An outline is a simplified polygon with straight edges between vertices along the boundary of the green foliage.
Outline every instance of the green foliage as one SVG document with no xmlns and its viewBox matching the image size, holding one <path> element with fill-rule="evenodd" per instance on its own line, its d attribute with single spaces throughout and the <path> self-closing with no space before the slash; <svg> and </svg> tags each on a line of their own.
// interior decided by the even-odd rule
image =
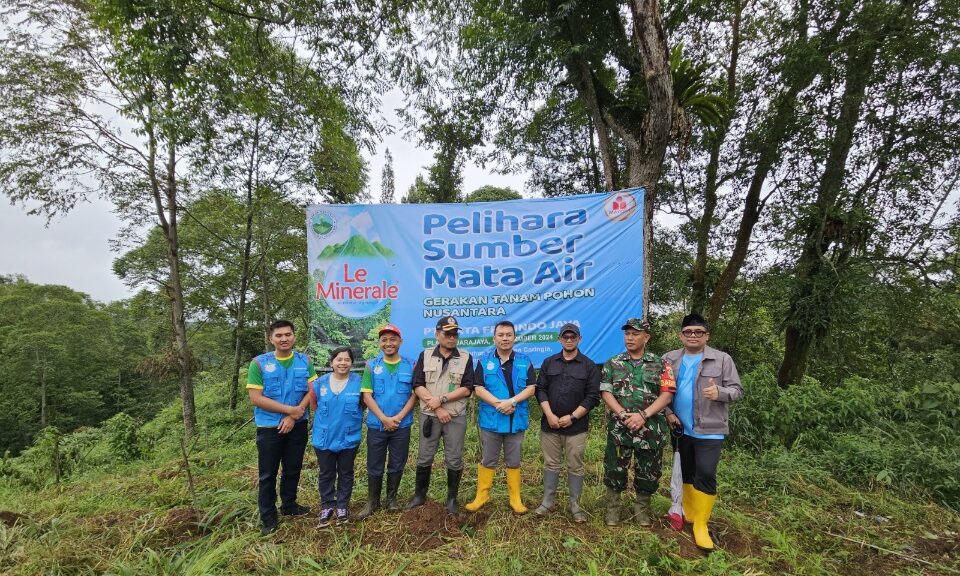
<svg viewBox="0 0 960 576">
<path fill-rule="evenodd" d="M 956 430 L 960 429 L 960 418 L 957 407 L 960 402 L 960 383 L 917 383 L 897 388 L 893 383 L 850 377 L 837 386 L 827 386 L 809 377 L 799 384 L 781 390 L 770 367 L 761 367 L 742 377 L 747 396 L 734 408 L 731 420 L 733 442 L 760 453 L 780 446 L 806 454 L 809 462 L 831 474 L 835 480 L 868 489 L 887 487 L 903 493 L 921 491 L 954 508 L 960 508 L 960 451 L 956 442 Z"/>
<path fill-rule="evenodd" d="M 830 537 L 828 533 L 845 535 L 896 551 L 912 545 L 913 553 L 941 567 L 956 566 L 957 557 L 928 552 L 923 543 L 951 545 L 950 532 L 960 527 L 960 516 L 930 503 L 921 491 L 906 491 L 898 498 L 899 469 L 890 468 L 890 485 L 884 484 L 885 457 L 878 453 L 879 441 L 856 447 L 857 435 L 838 435 L 833 453 L 771 445 L 758 453 L 743 449 L 740 439 L 724 450 L 713 526 L 723 549 L 707 557 L 689 550 L 689 536 L 657 528 L 652 531 L 626 522 L 615 529 L 602 527 L 602 514 L 594 514 L 584 530 L 574 530 L 561 507 L 545 519 L 515 515 L 505 506 L 506 488 L 495 484 L 486 513 L 460 517 L 460 523 L 436 530 L 459 530 L 458 536 L 428 541 L 384 514 L 334 530 L 317 530 L 310 519 L 285 519 L 276 538 L 259 538 L 255 506 L 256 452 L 252 425 L 242 426 L 249 410 L 229 411 L 219 376 L 210 372 L 197 377 L 198 432 L 191 446 L 191 465 L 197 489 L 196 503 L 188 494 L 180 456 L 179 407 L 175 402 L 139 430 L 141 436 L 156 439 L 153 450 L 133 462 L 119 462 L 107 455 L 89 458 L 56 486 L 28 484 L 6 478 L 0 484 L 3 509 L 23 514 L 13 527 L 0 522 L 0 569 L 9 574 L 80 573 L 93 564 L 107 574 L 230 574 L 275 573 L 382 574 L 415 571 L 426 565 L 439 574 L 519 575 L 528 573 L 724 575 L 734 573 L 846 574 L 862 567 L 861 546 Z M 593 411 L 586 453 L 587 479 L 582 505 L 589 512 L 603 510 L 602 462 L 604 413 Z M 523 498 L 529 506 L 541 497 L 542 457 L 535 425 L 541 415 L 535 403 L 523 448 Z M 308 454 L 301 483 L 300 501 L 316 507 L 316 467 Z M 477 427 L 468 427 L 465 460 L 474 463 L 480 454 Z M 106 425 L 93 433 L 92 454 L 112 450 Z M 657 515 L 667 510 L 670 501 L 659 492 L 652 501 Z M 408 471 L 399 489 L 403 499 L 413 490 L 413 474 Z M 465 473 L 460 499 L 473 492 L 474 475 Z M 441 499 L 446 491 L 442 481 L 432 483 L 430 500 Z M 352 503 L 364 500 L 364 477 L 359 474 Z M 773 380 L 769 369 L 744 378 L 752 388 L 760 377 Z M 23 468 L 41 453 L 14 459 Z M 857 477 L 857 465 L 873 477 L 862 482 Z M 836 480 L 838 473 L 855 479 L 855 485 Z M 947 475 L 953 470 L 940 466 L 933 472 Z M 955 480 L 943 476 L 940 491 Z M 49 455 L 49 436 L 39 441 Z M 355 465 L 363 467 L 363 447 Z M 919 458 L 903 464 L 919 468 Z M 671 468 L 668 455 L 664 483 Z M 61 444 L 73 441 L 61 434 Z M 883 525 L 871 519 L 885 517 Z"/>
<path fill-rule="evenodd" d="M 498 187 L 490 185 L 485 185 L 466 195 L 463 200 L 465 202 L 484 202 L 514 200 L 523 198 L 519 193 L 508 187 Z"/>
<path fill-rule="evenodd" d="M 107 444 L 111 454 L 117 461 L 127 462 L 137 459 L 141 454 L 141 448 L 138 443 L 137 432 L 139 427 L 135 420 L 128 415 L 122 412 L 115 415 L 105 422 L 103 427 L 107 435 Z"/>
</svg>

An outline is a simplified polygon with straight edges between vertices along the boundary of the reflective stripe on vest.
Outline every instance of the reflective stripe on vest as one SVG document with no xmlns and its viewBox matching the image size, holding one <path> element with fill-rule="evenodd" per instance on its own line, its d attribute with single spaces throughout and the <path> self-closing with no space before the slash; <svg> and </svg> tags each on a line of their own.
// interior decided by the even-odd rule
<svg viewBox="0 0 960 576">
<path fill-rule="evenodd" d="M 309 364 L 308 356 L 299 352 L 294 352 L 293 362 L 289 368 L 284 368 L 276 357 L 274 351 L 257 356 L 255 360 L 260 369 L 264 396 L 286 405 L 297 405 L 302 401 L 308 390 Z M 279 425 L 284 415 L 280 413 L 267 410 L 254 406 L 255 425 L 259 427 L 275 427 Z M 305 421 L 308 417 L 307 412 L 299 421 Z"/>
</svg>

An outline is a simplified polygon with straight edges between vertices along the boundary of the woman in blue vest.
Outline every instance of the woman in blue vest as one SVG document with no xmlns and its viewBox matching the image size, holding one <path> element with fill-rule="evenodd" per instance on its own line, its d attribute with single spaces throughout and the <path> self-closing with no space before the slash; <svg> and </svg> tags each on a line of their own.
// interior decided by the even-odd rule
<svg viewBox="0 0 960 576">
<path fill-rule="evenodd" d="M 316 379 L 311 388 L 312 400 L 316 403 L 312 439 L 318 461 L 319 473 L 318 481 L 321 504 L 320 527 L 330 526 L 336 513 L 336 524 L 344 524 L 348 518 L 348 507 L 354 483 L 354 463 L 361 438 L 362 410 L 360 387 L 361 379 L 359 375 L 349 372 L 354 360 L 353 351 L 346 346 L 332 350 L 329 363 L 333 371 Z"/>
<path fill-rule="evenodd" d="M 495 348 L 480 356 L 475 374 L 475 393 L 479 400 L 479 421 L 481 445 L 481 462 L 478 466 L 477 494 L 474 501 L 464 507 L 469 511 L 477 511 L 487 502 L 502 449 L 505 464 L 510 508 L 519 515 L 528 512 L 521 499 L 521 456 L 523 437 L 529 423 L 528 400 L 535 392 L 534 368 L 530 358 L 512 349 L 516 339 L 515 328 L 512 322 L 504 320 L 495 325 L 494 338 Z"/>
</svg>

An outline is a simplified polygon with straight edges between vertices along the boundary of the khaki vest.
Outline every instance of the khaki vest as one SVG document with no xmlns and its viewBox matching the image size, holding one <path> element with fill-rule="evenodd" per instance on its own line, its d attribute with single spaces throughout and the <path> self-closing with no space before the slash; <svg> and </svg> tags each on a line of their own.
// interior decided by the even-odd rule
<svg viewBox="0 0 960 576">
<path fill-rule="evenodd" d="M 424 365 L 425 385 L 431 395 L 438 398 L 451 392 L 460 386 L 469 355 L 462 352 L 460 356 L 450 358 L 445 372 L 441 372 L 443 365 L 442 358 L 433 355 L 433 349 L 429 349 L 424 352 Z M 468 398 L 463 398 L 455 401 L 448 402 L 442 406 L 452 416 L 457 416 L 465 411 Z M 420 406 L 421 412 L 434 417 L 434 411 L 426 407 L 425 403 L 421 399 Z"/>
</svg>

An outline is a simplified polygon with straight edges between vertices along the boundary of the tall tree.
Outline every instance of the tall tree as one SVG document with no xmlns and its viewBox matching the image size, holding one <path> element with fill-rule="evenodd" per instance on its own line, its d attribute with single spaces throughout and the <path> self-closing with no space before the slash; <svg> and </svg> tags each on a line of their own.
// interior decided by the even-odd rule
<svg viewBox="0 0 960 576">
<path fill-rule="evenodd" d="M 861 4 L 851 15 L 831 74 L 823 77 L 821 86 L 806 99 L 812 129 L 806 154 L 790 157 L 793 176 L 787 187 L 796 217 L 790 220 L 785 243 L 797 254 L 792 268 L 795 280 L 785 321 L 785 350 L 777 381 L 784 387 L 801 381 L 817 342 L 823 342 L 839 322 L 846 321 L 856 307 L 858 278 L 899 275 L 898 270 L 925 268 L 925 257 L 947 199 L 958 190 L 957 161 L 952 151 L 960 144 L 960 74 L 949 52 L 956 38 L 943 34 L 940 22 L 957 18 L 958 7 L 949 3 L 872 1 Z"/>
<path fill-rule="evenodd" d="M 0 161 L 0 181 L 11 201 L 39 201 L 38 211 L 50 215 L 68 210 L 90 193 L 110 198 L 129 220 L 140 221 L 149 214 L 164 236 L 167 267 L 167 289 L 179 368 L 185 434 L 191 437 L 196 423 L 190 349 L 187 337 L 178 235 L 179 207 L 186 187 L 178 167 L 195 139 L 195 124 L 206 89 L 196 73 L 211 50 L 205 4 L 164 1 L 136 4 L 120 0 L 99 0 L 81 4 L 52 1 L 33 2 L 28 7 L 14 2 L 3 7 L 4 16 L 21 24 L 9 32 L 0 50 L 0 147 L 12 151 Z"/>
<path fill-rule="evenodd" d="M 381 178 L 381 189 L 380 204 L 391 204 L 395 202 L 395 177 L 393 165 L 393 157 L 388 147 L 385 153 L 384 166 Z"/>
<path fill-rule="evenodd" d="M 512 3 L 479 0 L 470 3 L 461 20 L 456 57 L 450 64 L 458 95 L 487 103 L 494 143 L 503 148 L 520 141 L 536 110 L 566 87 L 573 88 L 592 129 L 586 131 L 585 146 L 592 145 L 594 133 L 605 190 L 641 186 L 646 189 L 644 212 L 644 252 L 651 254 L 653 216 L 660 174 L 667 147 L 674 135 L 681 103 L 671 71 L 671 56 L 659 6 L 655 0 L 634 0 L 627 2 L 561 2 L 557 1 Z M 645 312 L 650 304 L 650 258 L 645 260 L 643 303 Z M 715 101 L 687 99 L 687 104 L 704 103 L 716 119 Z"/>
</svg>

